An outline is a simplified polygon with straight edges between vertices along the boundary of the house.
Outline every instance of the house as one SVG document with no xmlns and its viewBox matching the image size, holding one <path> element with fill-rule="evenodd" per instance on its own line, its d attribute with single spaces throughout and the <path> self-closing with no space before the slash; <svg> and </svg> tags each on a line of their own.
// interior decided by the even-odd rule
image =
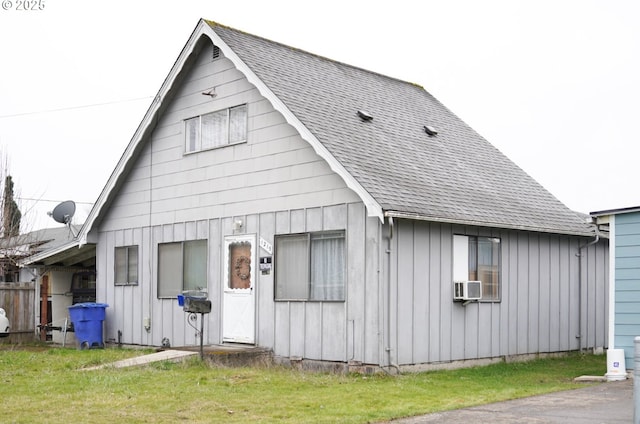
<svg viewBox="0 0 640 424">
<path fill-rule="evenodd" d="M 610 246 L 609 253 L 610 257 L 609 282 L 608 346 L 610 350 L 615 349 L 623 350 L 626 368 L 634 369 L 634 340 L 636 336 L 640 336 L 640 206 L 591 212 L 591 215 L 604 234 L 608 234 Z"/>
<path fill-rule="evenodd" d="M 595 228 L 570 210 L 420 86 L 338 62 L 202 19 L 191 35 L 104 188 L 71 249 L 95 244 L 98 301 L 108 304 L 104 337 L 137 345 L 198 345 L 195 327 L 175 298 L 184 291 L 206 292 L 213 309 L 204 315 L 204 344 L 238 343 L 269 348 L 280 362 L 414 369 L 441 363 L 463 363 L 603 347 L 607 339 L 607 243 L 595 239 Z"/>
<path fill-rule="evenodd" d="M 10 342 L 31 341 L 39 332 L 41 340 L 51 340 L 62 343 L 64 335 L 61 331 L 55 332 L 52 328 L 62 330 L 67 316 L 67 307 L 73 303 L 73 292 L 72 281 L 88 271 L 95 273 L 95 254 L 90 254 L 81 261 L 62 262 L 50 259 L 42 263 L 25 265 L 32 257 L 45 255 L 70 243 L 74 243 L 75 237 L 74 232 L 80 231 L 78 226 L 40 229 L 0 240 L 0 262 L 2 266 L 2 280 L 0 284 L 0 304 L 8 313 L 12 327 Z M 95 246 L 86 246 L 82 249 L 89 252 Z M 68 341 L 73 342 L 73 335 L 69 334 Z"/>
</svg>

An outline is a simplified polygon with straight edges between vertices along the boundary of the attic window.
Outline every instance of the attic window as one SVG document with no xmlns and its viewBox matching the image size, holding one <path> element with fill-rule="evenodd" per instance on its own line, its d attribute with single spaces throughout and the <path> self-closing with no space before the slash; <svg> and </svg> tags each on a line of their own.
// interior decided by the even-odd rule
<svg viewBox="0 0 640 424">
<path fill-rule="evenodd" d="M 213 47 L 213 51 L 212 58 L 215 59 L 219 58 L 220 56 L 220 48 L 218 46 L 214 45 Z"/>
<path fill-rule="evenodd" d="M 363 121 L 369 121 L 373 119 L 373 116 L 369 113 L 363 110 L 359 110 L 358 109 L 357 114 Z"/>
<path fill-rule="evenodd" d="M 210 113 L 185 120 L 185 152 L 188 153 L 210 149 L 238 143 L 246 142 L 247 136 L 247 104 L 220 110 Z"/>
</svg>

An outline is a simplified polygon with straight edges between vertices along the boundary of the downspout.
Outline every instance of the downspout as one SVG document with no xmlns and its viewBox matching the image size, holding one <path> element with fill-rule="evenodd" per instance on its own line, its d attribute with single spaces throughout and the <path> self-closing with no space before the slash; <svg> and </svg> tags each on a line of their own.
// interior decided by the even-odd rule
<svg viewBox="0 0 640 424">
<path fill-rule="evenodd" d="M 615 349 L 615 304 L 616 282 L 615 264 L 616 252 L 616 223 L 615 225 L 616 215 L 614 214 L 609 217 L 609 258 L 608 288 L 609 300 L 608 305 L 609 309 L 608 314 L 608 332 L 607 349 Z"/>
<path fill-rule="evenodd" d="M 387 301 L 387 318 L 386 322 L 387 344 L 385 348 L 387 355 L 387 363 L 389 367 L 394 367 L 398 373 L 399 369 L 398 364 L 394 364 L 392 359 L 391 322 L 391 274 L 392 244 L 394 229 L 393 217 L 388 216 L 389 229 L 388 240 L 388 245 L 385 253 L 387 254 L 387 291 L 386 295 Z"/>
<path fill-rule="evenodd" d="M 578 251 L 576 255 L 578 258 L 578 311 L 578 333 L 576 337 L 579 341 L 579 351 L 582 351 L 582 285 L 582 250 L 586 248 L 599 242 L 600 238 L 597 225 L 595 229 L 596 234 L 593 240 L 583 245 L 578 247 Z"/>
</svg>

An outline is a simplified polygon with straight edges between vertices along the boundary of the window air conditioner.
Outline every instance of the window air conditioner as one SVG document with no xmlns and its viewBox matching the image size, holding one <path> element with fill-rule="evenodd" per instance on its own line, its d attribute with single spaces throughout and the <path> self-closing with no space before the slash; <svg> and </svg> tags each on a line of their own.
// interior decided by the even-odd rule
<svg viewBox="0 0 640 424">
<path fill-rule="evenodd" d="M 482 286 L 481 281 L 454 281 L 454 300 L 466 301 L 475 300 L 480 300 L 482 297 Z"/>
</svg>

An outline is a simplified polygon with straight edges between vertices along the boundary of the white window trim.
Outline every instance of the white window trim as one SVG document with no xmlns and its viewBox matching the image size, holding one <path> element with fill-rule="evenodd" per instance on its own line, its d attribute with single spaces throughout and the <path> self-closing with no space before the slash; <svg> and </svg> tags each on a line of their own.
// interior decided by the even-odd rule
<svg viewBox="0 0 640 424">
<path fill-rule="evenodd" d="M 139 273 L 140 265 L 139 260 L 140 258 L 138 245 L 129 245 L 125 246 L 115 246 L 114 251 L 114 286 L 137 286 L 139 283 Z M 125 268 L 126 282 L 117 282 L 117 266 L 116 253 L 119 249 L 125 249 Z M 129 258 L 129 252 L 132 247 L 136 249 L 137 258 L 136 263 L 136 277 L 135 281 L 128 281 L 129 273 L 129 265 L 130 267 Z"/>
<path fill-rule="evenodd" d="M 483 289 L 483 298 L 478 302 L 495 303 L 501 302 L 502 298 L 502 286 L 503 282 L 502 267 L 502 241 L 500 237 L 469 235 L 464 235 L 454 234 L 453 238 L 452 271 L 453 281 L 465 281 L 469 280 L 469 237 L 493 239 L 494 238 L 500 240 L 500 251 L 498 259 L 498 294 L 496 298 L 485 298 L 485 292 Z M 482 282 L 484 288 L 485 282 Z"/>
<path fill-rule="evenodd" d="M 274 282 L 274 301 L 279 302 L 339 302 L 346 302 L 348 282 L 347 283 L 348 273 L 347 275 L 348 248 L 347 235 L 345 230 L 328 230 L 324 231 L 317 231 L 301 233 L 283 234 L 279 234 L 274 237 L 306 237 L 307 243 L 307 258 L 308 264 L 307 271 L 306 284 L 308 284 L 308 291 L 307 298 L 285 298 L 287 297 L 278 298 L 277 289 L 277 272 L 278 268 L 277 257 L 277 252 L 274 252 L 275 271 Z M 332 233 L 336 233 L 341 231 L 344 242 L 345 267 L 343 270 L 343 276 L 342 299 L 313 299 L 312 292 L 311 282 L 312 276 L 311 252 L 313 239 L 313 235 L 318 235 Z"/>
<path fill-rule="evenodd" d="M 183 131 L 184 135 L 183 140 L 183 144 L 184 154 L 187 155 L 205 151 L 218 149 L 247 142 L 248 134 L 248 104 L 244 103 L 226 108 L 220 109 L 203 114 L 194 116 L 184 119 L 183 124 Z M 202 117 L 205 116 L 218 113 L 226 110 L 226 142 L 219 145 L 205 148 L 202 148 Z M 245 135 L 244 139 L 231 142 L 229 138 L 230 136 L 230 115 L 232 109 L 240 108 L 241 106 L 246 108 L 244 127 L 245 125 Z M 198 131 L 197 135 L 198 139 L 195 144 L 194 150 L 188 150 L 189 139 L 188 122 L 197 118 L 198 120 Z"/>
<path fill-rule="evenodd" d="M 209 263 L 208 259 L 209 251 L 209 243 L 208 239 L 197 239 L 195 240 L 190 240 L 166 242 L 161 242 L 157 244 L 157 248 L 158 260 L 156 266 L 157 277 L 156 280 L 156 288 L 157 292 L 156 295 L 158 299 L 171 299 L 175 297 L 172 295 L 160 295 L 160 286 L 161 282 L 160 277 L 161 266 L 160 259 L 160 247 L 164 245 L 179 244 L 180 246 L 180 271 L 180 287 L 179 291 L 181 292 L 185 290 L 185 275 L 184 271 L 185 253 L 185 243 L 194 242 L 205 241 L 205 259 L 207 262 L 204 269 L 208 270 Z M 206 291 L 208 286 L 208 271 L 205 271 L 205 277 L 206 281 L 202 290 Z"/>
</svg>

